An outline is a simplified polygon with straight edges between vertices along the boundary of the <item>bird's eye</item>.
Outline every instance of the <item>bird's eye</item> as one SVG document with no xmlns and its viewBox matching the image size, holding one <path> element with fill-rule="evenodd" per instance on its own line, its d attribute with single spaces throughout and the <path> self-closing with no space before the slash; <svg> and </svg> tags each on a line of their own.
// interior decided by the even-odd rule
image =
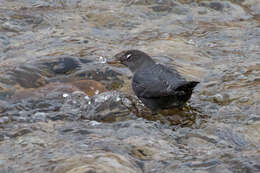
<svg viewBox="0 0 260 173">
<path fill-rule="evenodd" d="M 125 57 L 128 59 L 130 59 L 130 58 L 132 55 L 133 54 L 129 54 Z"/>
</svg>

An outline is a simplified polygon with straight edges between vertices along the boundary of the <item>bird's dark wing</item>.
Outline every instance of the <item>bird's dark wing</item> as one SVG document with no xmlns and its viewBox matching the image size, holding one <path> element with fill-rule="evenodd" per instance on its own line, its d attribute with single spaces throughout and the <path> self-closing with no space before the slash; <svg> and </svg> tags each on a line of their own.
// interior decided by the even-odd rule
<svg viewBox="0 0 260 173">
<path fill-rule="evenodd" d="M 169 69 L 166 67 L 160 64 L 155 64 L 154 66 L 138 71 L 135 73 L 133 78 L 132 85 L 133 89 L 135 93 L 138 97 L 147 98 L 153 98 L 167 96 L 173 95 L 182 91 L 177 91 L 176 89 L 183 85 L 187 84 L 187 81 L 182 77 L 179 74 L 176 70 Z"/>
</svg>

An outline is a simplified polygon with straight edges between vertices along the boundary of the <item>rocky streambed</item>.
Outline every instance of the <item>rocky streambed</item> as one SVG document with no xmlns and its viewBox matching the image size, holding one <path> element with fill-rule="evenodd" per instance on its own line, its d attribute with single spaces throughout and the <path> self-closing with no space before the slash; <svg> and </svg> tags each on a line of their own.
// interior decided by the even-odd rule
<svg viewBox="0 0 260 173">
<path fill-rule="evenodd" d="M 251 173 L 260 172 L 260 52 L 260 3 L 256 0 L 207 1 L 203 0 L 104 0 L 32 0 L 28 1 L 22 0 L 14 1 L 0 0 L 0 173 L 32 172 L 69 173 L 133 172 L 156 173 L 178 172 L 213 173 Z M 183 110 L 173 110 L 161 115 L 153 116 L 134 95 L 131 89 L 131 72 L 124 67 L 108 65 L 106 61 L 112 59 L 113 55 L 123 50 L 135 48 L 147 52 L 158 62 L 174 67 L 189 80 L 198 80 L 202 82 L 196 88 L 192 97 Z"/>
</svg>

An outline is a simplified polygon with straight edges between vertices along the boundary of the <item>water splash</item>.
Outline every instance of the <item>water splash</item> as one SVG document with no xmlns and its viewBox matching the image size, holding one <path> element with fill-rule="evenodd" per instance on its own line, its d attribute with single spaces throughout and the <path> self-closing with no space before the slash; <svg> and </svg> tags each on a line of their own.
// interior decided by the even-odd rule
<svg viewBox="0 0 260 173">
<path fill-rule="evenodd" d="M 99 90 L 96 90 L 95 93 L 95 95 L 98 95 L 99 94 Z"/>
<path fill-rule="evenodd" d="M 107 63 L 107 59 L 104 57 L 100 56 L 99 59 L 99 63 L 103 64 Z"/>
<path fill-rule="evenodd" d="M 86 100 L 90 100 L 90 98 L 87 94 L 84 98 Z"/>
<path fill-rule="evenodd" d="M 67 98 L 69 95 L 70 94 L 65 93 L 61 96 L 63 96 L 63 98 Z"/>
</svg>

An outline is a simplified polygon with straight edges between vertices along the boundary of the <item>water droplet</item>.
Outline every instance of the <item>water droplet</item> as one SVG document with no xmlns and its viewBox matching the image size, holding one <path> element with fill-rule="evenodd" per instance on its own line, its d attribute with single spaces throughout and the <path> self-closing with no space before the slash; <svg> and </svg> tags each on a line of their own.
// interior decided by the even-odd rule
<svg viewBox="0 0 260 173">
<path fill-rule="evenodd" d="M 117 102 L 121 100 L 120 96 L 119 98 L 118 96 L 116 99 Z"/>
<path fill-rule="evenodd" d="M 187 41 L 188 44 L 195 45 L 195 42 L 191 39 Z"/>
<path fill-rule="evenodd" d="M 97 95 L 96 99 L 95 97 L 95 102 L 103 102 L 107 100 L 112 96 L 110 95 L 102 94 L 104 95 L 100 94 L 102 95 Z"/>
<path fill-rule="evenodd" d="M 99 63 L 103 64 L 107 62 L 107 59 L 104 57 L 100 56 L 99 59 Z"/>
<path fill-rule="evenodd" d="M 130 107 L 131 107 L 132 103 L 129 99 L 125 98 L 123 98 L 122 101 L 125 106 Z"/>
<path fill-rule="evenodd" d="M 102 123 L 95 121 L 90 121 L 90 124 L 93 126 L 100 125 Z"/>
<path fill-rule="evenodd" d="M 87 94 L 84 98 L 85 100 L 89 100 L 90 99 L 88 95 Z"/>
<path fill-rule="evenodd" d="M 64 99 L 65 98 L 69 96 L 69 94 L 65 93 L 63 95 Z"/>
</svg>

